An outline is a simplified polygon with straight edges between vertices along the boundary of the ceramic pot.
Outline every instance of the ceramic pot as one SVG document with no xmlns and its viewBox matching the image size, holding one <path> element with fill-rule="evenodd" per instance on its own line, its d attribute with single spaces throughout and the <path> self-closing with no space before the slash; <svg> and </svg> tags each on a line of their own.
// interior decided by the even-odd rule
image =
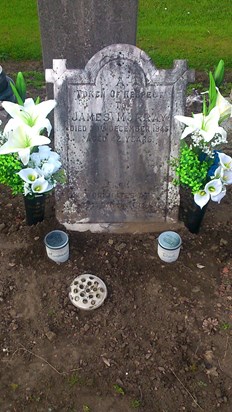
<svg viewBox="0 0 232 412">
<path fill-rule="evenodd" d="M 34 225 L 44 220 L 45 208 L 45 197 L 44 193 L 39 195 L 35 195 L 34 197 L 26 196 L 24 198 L 26 217 L 26 221 L 27 225 Z"/>
</svg>

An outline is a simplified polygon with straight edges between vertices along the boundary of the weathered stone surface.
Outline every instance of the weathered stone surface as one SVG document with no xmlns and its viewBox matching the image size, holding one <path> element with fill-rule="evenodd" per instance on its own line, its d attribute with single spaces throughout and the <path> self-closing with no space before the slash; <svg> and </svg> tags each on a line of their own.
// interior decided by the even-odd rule
<svg viewBox="0 0 232 412">
<path fill-rule="evenodd" d="M 42 42 L 44 68 L 52 68 L 52 63 L 53 59 L 67 59 L 67 68 L 83 68 L 91 57 L 105 46 L 115 43 L 124 43 L 135 44 L 136 40 L 136 31 L 138 0 L 44 0 L 38 0 L 38 7 L 40 22 L 40 27 Z"/>
<path fill-rule="evenodd" d="M 57 190 L 57 217 L 68 229 L 79 230 L 104 230 L 109 227 L 113 230 L 112 224 L 176 222 L 178 218 L 179 197 L 177 188 L 172 185 L 172 172 L 169 166 L 169 160 L 178 154 L 180 130 L 180 123 L 174 120 L 174 114 L 183 114 L 185 105 L 185 90 L 187 82 L 193 80 L 194 74 L 187 70 L 186 61 L 176 61 L 172 70 L 158 70 L 144 52 L 132 45 L 119 44 L 107 47 L 94 55 L 83 70 L 67 70 L 65 60 L 54 60 L 53 70 L 46 70 L 46 80 L 54 83 L 54 94 L 58 104 L 55 110 L 55 147 L 60 152 L 68 177 L 68 186 Z"/>
</svg>

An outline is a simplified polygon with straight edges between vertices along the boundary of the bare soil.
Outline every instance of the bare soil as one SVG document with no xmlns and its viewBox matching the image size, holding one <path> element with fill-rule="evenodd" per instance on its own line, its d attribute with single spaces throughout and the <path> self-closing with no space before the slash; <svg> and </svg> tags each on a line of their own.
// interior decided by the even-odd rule
<svg viewBox="0 0 232 412">
<path fill-rule="evenodd" d="M 126 235 L 113 235 L 70 232 L 70 260 L 59 265 L 47 258 L 43 238 L 52 229 L 64 229 L 55 219 L 53 195 L 47 198 L 45 221 L 33 226 L 26 226 L 23 197 L 13 197 L 6 187 L 0 186 L 0 309 L 1 313 L 0 336 L 0 412 L 131 412 L 137 410 L 141 412 L 217 411 L 228 412 L 232 411 L 232 234 L 231 190 L 219 205 L 209 204 L 199 235 L 192 234 L 183 226 L 179 232 L 183 242 L 179 259 L 171 264 L 161 261 L 157 254 L 157 233 Z M 107 285 L 108 295 L 103 305 L 94 311 L 79 310 L 73 306 L 68 297 L 69 286 L 75 277 L 84 273 L 92 273 L 100 277 Z M 9 74 L 11 67 L 5 64 L 4 68 Z"/>
</svg>

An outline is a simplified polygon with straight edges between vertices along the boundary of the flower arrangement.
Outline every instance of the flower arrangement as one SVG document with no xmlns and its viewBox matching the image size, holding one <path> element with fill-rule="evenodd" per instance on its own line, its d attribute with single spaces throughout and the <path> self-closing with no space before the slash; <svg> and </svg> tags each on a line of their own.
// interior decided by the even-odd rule
<svg viewBox="0 0 232 412">
<path fill-rule="evenodd" d="M 174 169 L 176 176 L 174 180 L 174 184 L 189 188 L 194 197 L 195 203 L 202 209 L 210 200 L 220 203 L 221 199 L 225 196 L 227 186 L 232 183 L 232 158 L 219 150 L 221 145 L 227 143 L 227 133 L 221 125 L 222 122 L 232 116 L 232 106 L 220 93 L 219 88 L 223 81 L 224 77 L 224 61 L 221 59 L 216 68 L 214 73 L 209 72 L 209 91 L 203 94 L 203 108 L 202 113 L 195 114 L 191 117 L 187 117 L 178 115 L 174 117 L 186 126 L 183 131 L 180 139 L 185 139 L 180 148 L 180 158 L 171 160 L 171 165 Z"/>
<path fill-rule="evenodd" d="M 51 124 L 47 116 L 54 108 L 56 104 L 55 100 L 48 100 L 40 103 L 39 98 L 35 101 L 31 98 L 25 98 L 26 94 L 26 86 L 24 78 L 20 71 L 17 76 L 16 84 L 11 84 L 17 103 L 14 103 L 6 101 L 2 102 L 2 106 L 11 117 L 4 129 L 0 134 L 0 183 L 10 186 L 13 194 L 23 193 L 25 196 L 33 198 L 37 194 L 48 193 L 55 187 L 58 182 L 65 183 L 65 175 L 61 165 L 59 154 L 51 150 L 51 148 L 47 145 L 51 142 L 49 138 L 52 128 Z"/>
</svg>

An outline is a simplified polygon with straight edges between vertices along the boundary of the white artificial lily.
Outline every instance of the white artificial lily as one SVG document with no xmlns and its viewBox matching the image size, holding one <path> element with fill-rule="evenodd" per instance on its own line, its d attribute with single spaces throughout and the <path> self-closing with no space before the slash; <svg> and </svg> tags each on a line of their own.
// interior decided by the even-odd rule
<svg viewBox="0 0 232 412">
<path fill-rule="evenodd" d="M 49 190 L 50 190 L 48 181 L 43 177 L 42 177 L 38 179 L 31 185 L 32 192 L 35 193 L 43 193 L 48 191 Z"/>
<path fill-rule="evenodd" d="M 211 197 L 212 196 L 215 196 L 222 192 L 222 183 L 220 179 L 215 179 L 213 180 L 212 180 L 206 184 L 204 189 L 206 193 L 209 193 Z"/>
<path fill-rule="evenodd" d="M 214 107 L 210 112 L 208 116 L 206 116 L 202 113 L 197 114 L 193 114 L 193 117 L 180 116 L 178 115 L 174 117 L 178 120 L 183 123 L 187 126 L 182 133 L 181 138 L 182 139 L 191 134 L 196 133 L 200 135 L 205 142 L 210 142 L 216 134 L 221 134 L 225 139 L 227 135 L 225 130 L 221 127 L 218 124 L 220 118 L 219 107 Z"/>
<path fill-rule="evenodd" d="M 24 103 L 24 107 L 15 103 L 4 101 L 2 104 L 3 108 L 9 113 L 12 118 L 9 121 L 5 127 L 4 133 L 8 133 L 11 129 L 15 129 L 19 125 L 25 124 L 33 129 L 34 132 L 39 133 L 46 128 L 49 136 L 52 128 L 50 121 L 46 118 L 49 113 L 53 110 L 56 105 L 56 100 L 49 100 L 36 104 L 32 98 L 27 98 Z"/>
<path fill-rule="evenodd" d="M 226 169 L 221 166 L 220 166 L 215 170 L 213 179 L 221 179 L 222 183 L 225 185 L 227 185 L 232 184 L 232 169 Z"/>
<path fill-rule="evenodd" d="M 211 200 L 215 202 L 220 203 L 220 202 L 222 199 L 226 194 L 226 189 L 227 188 L 223 187 L 221 192 L 217 195 L 213 196 L 211 196 Z"/>
<path fill-rule="evenodd" d="M 220 177 L 223 183 L 223 184 L 227 185 L 232 184 L 232 170 L 227 170 L 222 168 L 221 173 L 221 177 Z"/>
<path fill-rule="evenodd" d="M 194 200 L 197 205 L 202 208 L 207 204 L 211 197 L 211 200 L 213 196 L 215 198 L 222 192 L 223 186 L 223 185 L 220 179 L 214 179 L 206 184 L 204 190 L 201 191 L 195 194 L 194 195 Z"/>
<path fill-rule="evenodd" d="M 220 122 L 221 122 L 227 118 L 232 114 L 232 105 L 223 97 L 218 89 L 217 90 L 217 94 L 216 107 L 218 107 L 220 115 Z"/>
<path fill-rule="evenodd" d="M 213 177 L 212 175 L 212 179 L 220 179 L 223 174 L 223 170 L 221 166 L 219 166 L 215 171 Z"/>
<path fill-rule="evenodd" d="M 16 173 L 24 180 L 24 182 L 28 183 L 32 183 L 38 179 L 39 175 L 37 171 L 35 169 L 29 168 L 24 168 L 26 169 L 22 169 L 20 172 Z"/>
<path fill-rule="evenodd" d="M 210 199 L 210 196 L 208 192 L 207 194 L 205 190 L 201 190 L 201 191 L 195 194 L 194 195 L 194 200 L 197 205 L 201 208 L 202 208 L 207 204 Z"/>
<path fill-rule="evenodd" d="M 223 169 L 232 170 L 232 158 L 229 156 L 223 153 L 219 152 L 218 151 L 218 155 L 220 163 Z"/>
<path fill-rule="evenodd" d="M 0 155 L 3 154 L 14 153 L 18 153 L 21 160 L 24 165 L 28 164 L 30 154 L 30 150 L 35 146 L 44 145 L 50 143 L 50 139 L 44 136 L 37 133 L 31 128 L 24 125 L 23 127 L 22 125 L 17 127 L 15 130 L 10 130 L 8 133 L 8 140 L 0 148 Z"/>
</svg>

